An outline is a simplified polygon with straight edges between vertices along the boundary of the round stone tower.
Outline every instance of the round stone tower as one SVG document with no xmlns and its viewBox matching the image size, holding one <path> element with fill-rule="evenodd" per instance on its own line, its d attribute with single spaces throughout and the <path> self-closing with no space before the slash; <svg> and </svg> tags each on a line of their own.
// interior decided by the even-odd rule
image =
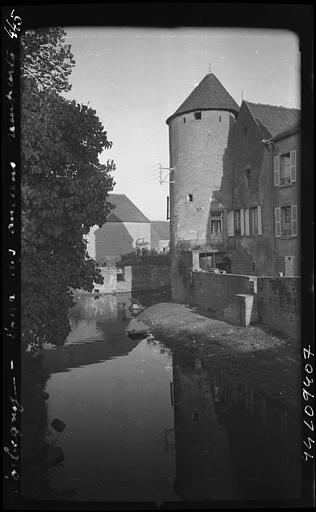
<svg viewBox="0 0 316 512">
<path fill-rule="evenodd" d="M 171 253 L 175 253 L 176 249 L 200 247 L 208 245 L 210 234 L 210 206 L 214 191 L 219 189 L 223 172 L 223 156 L 227 145 L 229 130 L 234 124 L 239 107 L 214 74 L 207 74 L 180 107 L 166 121 L 169 127 L 169 137 L 170 167 L 174 169 L 170 175 L 170 243 Z"/>
</svg>

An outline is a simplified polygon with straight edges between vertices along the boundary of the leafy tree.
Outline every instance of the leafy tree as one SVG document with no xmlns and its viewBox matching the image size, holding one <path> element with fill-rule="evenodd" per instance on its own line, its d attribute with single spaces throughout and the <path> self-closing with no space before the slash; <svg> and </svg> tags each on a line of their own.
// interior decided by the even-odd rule
<svg viewBox="0 0 316 512">
<path fill-rule="evenodd" d="M 68 316 L 69 309 L 73 303 L 71 289 L 80 288 L 92 292 L 93 282 L 102 283 L 103 279 L 94 260 L 89 258 L 84 237 L 93 225 L 103 225 L 111 208 L 110 203 L 106 201 L 108 193 L 115 186 L 111 174 L 116 166 L 111 159 L 104 165 L 99 162 L 99 154 L 112 146 L 103 127 L 94 110 L 62 97 L 59 92 L 69 90 L 68 77 L 74 62 L 69 46 L 65 44 L 65 34 L 62 29 L 56 28 L 24 35 L 22 40 L 21 135 L 21 202 L 22 228 L 21 238 L 22 260 L 22 338 L 24 347 L 39 347 L 44 341 L 58 345 L 62 344 L 70 330 Z M 58 74 L 50 72 L 51 61 L 58 70 Z"/>
<path fill-rule="evenodd" d="M 21 74 L 23 77 L 32 78 L 36 83 L 39 89 L 47 88 L 51 91 L 60 92 L 66 92 L 70 91 L 71 87 L 68 80 L 75 63 L 74 57 L 71 52 L 71 47 L 65 43 L 66 32 L 59 27 L 52 27 L 43 29 L 26 31 L 21 39 Z"/>
</svg>

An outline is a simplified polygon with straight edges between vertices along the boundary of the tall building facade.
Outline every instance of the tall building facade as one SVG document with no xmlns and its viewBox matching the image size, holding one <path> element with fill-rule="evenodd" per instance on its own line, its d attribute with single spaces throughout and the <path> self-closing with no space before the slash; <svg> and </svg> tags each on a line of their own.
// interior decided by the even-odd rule
<svg viewBox="0 0 316 512">
<path fill-rule="evenodd" d="M 176 111 L 166 121 L 169 127 L 170 177 L 170 243 L 173 298 L 177 300 L 182 295 L 181 288 L 190 286 L 190 274 L 187 270 L 187 262 L 191 260 L 192 270 L 219 268 L 229 273 L 268 276 L 279 274 L 289 276 L 300 275 L 299 234 L 299 134 L 300 110 L 243 101 L 240 108 L 216 77 L 208 73 Z"/>
<path fill-rule="evenodd" d="M 210 245 L 212 227 L 215 234 L 221 235 L 220 227 L 216 229 L 216 224 L 210 222 L 210 204 L 215 199 L 213 193 L 219 189 L 223 172 L 223 158 L 227 145 L 229 133 L 235 122 L 239 107 L 214 74 L 208 74 L 204 78 L 177 110 L 166 121 L 169 127 L 170 175 L 170 243 L 171 251 L 185 247 L 205 247 Z M 215 202 L 214 209 L 219 207 Z"/>
<path fill-rule="evenodd" d="M 183 251 L 200 250 L 211 265 L 215 265 L 215 253 L 224 252 L 225 248 L 225 240 L 223 234 L 223 225 L 224 207 L 216 200 L 215 193 L 220 187 L 223 174 L 223 158 L 226 150 L 230 132 L 234 126 L 239 108 L 237 104 L 214 74 L 210 73 L 206 75 L 188 97 L 172 115 L 166 121 L 169 128 L 170 180 L 170 241 L 171 263 L 171 279 L 173 298 L 177 299 L 181 294 L 179 287 L 183 287 L 182 264 Z"/>
</svg>

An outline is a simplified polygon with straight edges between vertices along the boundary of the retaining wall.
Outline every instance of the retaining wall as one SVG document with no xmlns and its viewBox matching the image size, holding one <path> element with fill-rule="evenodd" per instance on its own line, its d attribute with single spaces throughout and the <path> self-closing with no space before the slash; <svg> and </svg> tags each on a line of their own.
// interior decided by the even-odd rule
<svg viewBox="0 0 316 512">
<path fill-rule="evenodd" d="M 170 265 L 132 265 L 132 291 L 143 291 L 156 290 L 169 287 L 171 286 L 170 269 Z"/>
<path fill-rule="evenodd" d="M 188 251 L 177 254 L 173 261 L 172 290 L 172 297 L 174 301 L 202 307 L 211 310 L 228 322 L 246 326 L 252 323 L 261 323 L 291 338 L 299 339 L 300 335 L 301 316 L 300 277 L 259 277 L 251 275 L 227 274 L 216 274 L 199 269 L 198 253 Z"/>
<path fill-rule="evenodd" d="M 190 304 L 198 305 L 218 312 L 233 301 L 236 294 L 246 294 L 253 293 L 254 283 L 256 281 L 256 277 L 252 276 L 237 275 L 231 274 L 216 274 L 200 271 L 195 271 L 192 276 L 192 283 L 190 288 L 187 292 L 186 297 Z"/>
<path fill-rule="evenodd" d="M 258 291 L 257 298 L 259 321 L 291 337 L 300 338 L 301 308 L 301 281 L 299 277 L 260 277 L 258 280 Z"/>
<path fill-rule="evenodd" d="M 119 269 L 114 266 L 107 266 L 105 267 L 99 267 L 99 268 L 104 279 L 103 285 L 97 284 L 94 285 L 94 291 L 99 290 L 99 293 L 114 293 L 131 292 L 132 288 L 132 268 L 129 266 L 123 267 L 123 269 Z"/>
</svg>

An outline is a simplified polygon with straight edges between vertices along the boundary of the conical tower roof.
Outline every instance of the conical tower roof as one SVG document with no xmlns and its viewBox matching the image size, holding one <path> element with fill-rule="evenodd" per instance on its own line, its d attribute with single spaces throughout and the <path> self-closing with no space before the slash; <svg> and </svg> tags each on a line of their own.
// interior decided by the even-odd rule
<svg viewBox="0 0 316 512">
<path fill-rule="evenodd" d="M 237 114 L 239 110 L 239 106 L 217 78 L 214 74 L 210 73 L 205 76 L 188 97 L 175 112 L 175 113 L 168 118 L 166 122 L 168 124 L 170 120 L 179 115 L 197 110 L 227 110 Z"/>
</svg>

